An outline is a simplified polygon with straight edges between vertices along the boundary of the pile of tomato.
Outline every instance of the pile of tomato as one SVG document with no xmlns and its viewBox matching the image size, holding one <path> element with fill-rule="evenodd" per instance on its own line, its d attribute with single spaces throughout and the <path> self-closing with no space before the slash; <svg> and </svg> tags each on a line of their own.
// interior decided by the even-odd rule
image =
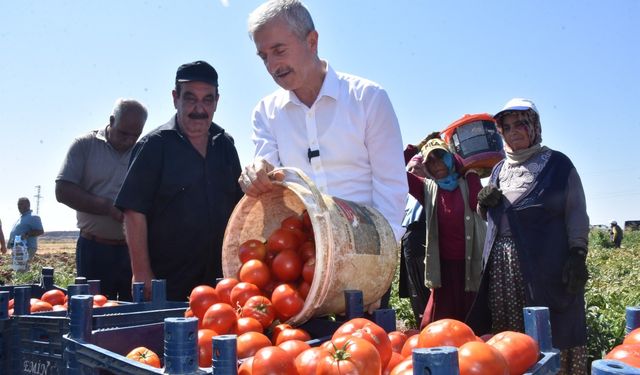
<svg viewBox="0 0 640 375">
<path fill-rule="evenodd" d="M 61 290 L 53 289 L 43 293 L 40 298 L 30 298 L 30 313 L 53 311 L 66 311 L 68 307 L 68 296 Z M 106 296 L 98 294 L 93 296 L 93 307 L 105 307 L 116 306 L 119 304 L 115 301 L 108 301 Z M 14 299 L 10 299 L 8 309 L 9 307 L 8 316 L 14 316 Z"/>
<path fill-rule="evenodd" d="M 628 365 L 633 367 L 640 368 L 640 328 L 636 328 L 627 335 L 623 341 L 623 343 L 613 348 L 610 352 L 606 354 L 604 358 L 607 359 L 617 360 L 627 364 Z"/>
</svg>

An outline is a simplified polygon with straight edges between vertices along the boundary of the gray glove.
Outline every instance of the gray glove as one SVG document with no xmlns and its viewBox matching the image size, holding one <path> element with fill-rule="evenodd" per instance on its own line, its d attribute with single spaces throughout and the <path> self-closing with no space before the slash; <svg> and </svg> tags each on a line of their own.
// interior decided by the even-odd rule
<svg viewBox="0 0 640 375">
<path fill-rule="evenodd" d="M 562 279 L 563 282 L 566 286 L 566 291 L 570 293 L 576 293 L 584 288 L 588 279 L 588 272 L 586 262 L 586 257 L 587 251 L 583 248 L 575 247 L 570 249 L 569 256 L 564 265 Z"/>
<path fill-rule="evenodd" d="M 494 185 L 487 185 L 480 190 L 478 194 L 478 203 L 481 207 L 486 208 L 490 208 L 494 207 L 499 204 L 502 197 L 502 192 Z"/>
</svg>

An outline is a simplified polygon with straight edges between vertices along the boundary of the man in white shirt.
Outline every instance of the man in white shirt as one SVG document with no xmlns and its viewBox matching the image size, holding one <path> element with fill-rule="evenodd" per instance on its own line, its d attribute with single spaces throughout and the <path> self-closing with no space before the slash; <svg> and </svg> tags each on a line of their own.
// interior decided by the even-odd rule
<svg viewBox="0 0 640 375">
<path fill-rule="evenodd" d="M 249 17 L 249 34 L 255 43 L 258 55 L 263 61 L 268 72 L 281 88 L 260 101 L 253 112 L 253 127 L 252 138 L 256 146 L 254 163 L 246 167 L 239 180 L 242 189 L 248 196 L 257 196 L 272 189 L 272 179 L 282 179 L 282 173 L 267 175 L 277 166 L 301 168 L 315 183 L 322 193 L 374 207 L 388 220 L 398 241 L 404 231 L 401 225 L 408 189 L 403 156 L 403 145 L 397 118 L 386 92 L 377 84 L 365 79 L 335 71 L 328 63 L 318 57 L 318 35 L 308 10 L 297 0 L 272 0 L 255 9 Z"/>
</svg>

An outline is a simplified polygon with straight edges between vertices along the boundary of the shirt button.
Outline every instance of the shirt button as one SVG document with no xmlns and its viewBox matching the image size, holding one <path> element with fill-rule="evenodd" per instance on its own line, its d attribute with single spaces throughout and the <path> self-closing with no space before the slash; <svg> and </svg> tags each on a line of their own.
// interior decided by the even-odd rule
<svg viewBox="0 0 640 375">
<path fill-rule="evenodd" d="M 471 239 L 471 236 L 466 236 L 466 239 L 469 240 Z"/>
<path fill-rule="evenodd" d="M 466 216 L 466 219 L 467 221 L 470 220 L 470 216 Z"/>
</svg>

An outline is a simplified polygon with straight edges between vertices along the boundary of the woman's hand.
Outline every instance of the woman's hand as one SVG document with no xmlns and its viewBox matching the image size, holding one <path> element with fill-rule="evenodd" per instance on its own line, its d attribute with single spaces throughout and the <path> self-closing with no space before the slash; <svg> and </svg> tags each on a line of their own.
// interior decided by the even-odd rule
<svg viewBox="0 0 640 375">
<path fill-rule="evenodd" d="M 502 197 L 502 192 L 494 185 L 487 185 L 480 190 L 478 194 L 478 204 L 483 208 L 490 208 L 494 207 L 499 204 Z"/>
</svg>

